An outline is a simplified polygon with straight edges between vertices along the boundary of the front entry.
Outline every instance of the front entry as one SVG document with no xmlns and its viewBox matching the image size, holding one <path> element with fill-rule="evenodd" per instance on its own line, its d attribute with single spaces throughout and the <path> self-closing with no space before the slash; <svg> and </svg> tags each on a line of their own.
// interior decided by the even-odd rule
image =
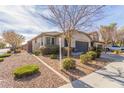
<svg viewBox="0 0 124 93">
<path fill-rule="evenodd" d="M 76 41 L 75 44 L 76 44 L 75 48 L 75 52 L 87 52 L 88 50 L 88 42 Z"/>
</svg>

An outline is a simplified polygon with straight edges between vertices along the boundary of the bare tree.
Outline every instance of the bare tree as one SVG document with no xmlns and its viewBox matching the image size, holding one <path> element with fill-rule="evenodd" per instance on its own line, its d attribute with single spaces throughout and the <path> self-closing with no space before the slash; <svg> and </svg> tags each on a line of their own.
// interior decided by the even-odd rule
<svg viewBox="0 0 124 93">
<path fill-rule="evenodd" d="M 103 42 L 104 40 L 105 46 L 105 53 L 106 51 L 106 47 L 109 43 L 114 44 L 115 44 L 115 43 L 117 40 L 117 30 L 116 23 L 113 23 L 107 26 L 101 26 L 100 28 L 100 32 Z"/>
<path fill-rule="evenodd" d="M 102 10 L 104 6 L 95 6 L 85 5 L 79 6 L 81 5 L 74 6 L 70 6 L 64 5 L 62 6 L 48 6 L 47 9 L 49 12 L 49 14 L 47 15 L 40 13 L 39 14 L 41 17 L 52 23 L 57 26 L 58 26 L 58 28 L 62 30 L 64 34 L 68 44 L 68 54 L 67 52 L 68 57 L 70 57 L 71 43 L 72 36 L 72 32 L 82 29 L 84 30 L 85 29 L 93 25 L 93 23 L 102 18 L 103 18 L 102 13 L 103 15 L 103 11 Z"/>
<path fill-rule="evenodd" d="M 110 36 L 110 41 L 112 44 L 113 46 L 117 41 L 117 24 L 115 23 L 110 23 L 112 24 L 108 25 L 108 31 L 109 29 L 108 33 Z"/>
<path fill-rule="evenodd" d="M 123 45 L 124 47 L 124 28 L 123 27 L 119 29 L 117 33 L 117 42 L 121 47 Z"/>
<path fill-rule="evenodd" d="M 110 39 L 108 27 L 104 26 L 101 26 L 100 28 L 100 32 L 102 39 L 103 40 L 105 45 L 104 44 L 105 48 L 105 52 L 106 52 L 106 48 L 108 43 L 110 43 Z"/>
<path fill-rule="evenodd" d="M 15 52 L 15 49 L 21 45 L 22 43 L 22 41 L 23 43 L 25 39 L 24 36 L 21 35 L 16 33 L 13 31 L 6 31 L 4 32 L 3 33 L 3 37 L 5 41 L 5 42 L 9 43 L 12 47 L 12 48 Z"/>
</svg>

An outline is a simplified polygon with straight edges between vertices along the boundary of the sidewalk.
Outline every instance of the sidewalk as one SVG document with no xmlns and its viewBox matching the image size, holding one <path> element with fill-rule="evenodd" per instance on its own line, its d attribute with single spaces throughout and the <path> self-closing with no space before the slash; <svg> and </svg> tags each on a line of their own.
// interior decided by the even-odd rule
<svg viewBox="0 0 124 93">
<path fill-rule="evenodd" d="M 124 62 L 120 62 L 120 60 L 118 60 L 118 55 L 117 58 L 115 54 L 114 56 L 114 60 L 115 58 L 117 62 L 113 62 L 109 64 L 105 67 L 104 68 L 90 74 L 86 76 L 81 78 L 78 80 L 72 82 L 60 87 L 61 88 L 123 88 L 124 86 Z M 107 56 L 108 58 L 108 55 Z"/>
</svg>

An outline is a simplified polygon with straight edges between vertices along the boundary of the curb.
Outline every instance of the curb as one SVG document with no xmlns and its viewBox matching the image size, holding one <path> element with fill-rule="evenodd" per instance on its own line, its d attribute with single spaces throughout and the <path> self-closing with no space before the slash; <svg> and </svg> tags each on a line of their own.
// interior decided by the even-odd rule
<svg viewBox="0 0 124 93">
<path fill-rule="evenodd" d="M 42 60 L 38 57 L 34 55 L 33 54 L 34 57 L 47 67 L 51 70 L 61 78 L 67 82 L 68 84 L 70 81 L 70 80 L 60 73 L 58 72 L 50 66 L 47 64 Z"/>
</svg>

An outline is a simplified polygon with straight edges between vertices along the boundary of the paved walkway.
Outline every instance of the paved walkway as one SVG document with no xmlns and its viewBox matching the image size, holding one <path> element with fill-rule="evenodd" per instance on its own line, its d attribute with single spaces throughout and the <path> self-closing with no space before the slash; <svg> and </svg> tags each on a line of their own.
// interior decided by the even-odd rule
<svg viewBox="0 0 124 93">
<path fill-rule="evenodd" d="M 78 80 L 72 82 L 60 87 L 61 88 L 120 88 L 124 87 L 124 61 L 123 63 L 124 57 L 122 56 L 120 56 L 112 54 L 102 54 L 102 57 L 112 59 L 113 61 L 113 62 L 109 64 L 105 67 L 104 68 L 97 71 L 86 76 L 81 78 Z"/>
</svg>

